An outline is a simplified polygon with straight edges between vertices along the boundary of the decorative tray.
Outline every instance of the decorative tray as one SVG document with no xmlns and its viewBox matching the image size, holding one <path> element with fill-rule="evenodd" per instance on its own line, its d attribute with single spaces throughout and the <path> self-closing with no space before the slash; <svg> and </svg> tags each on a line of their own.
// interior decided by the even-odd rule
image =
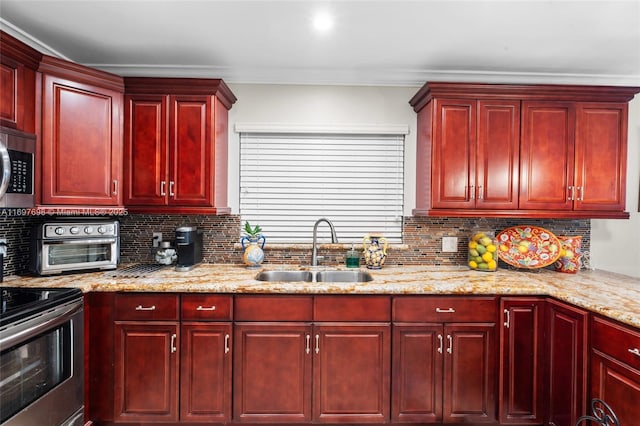
<svg viewBox="0 0 640 426">
<path fill-rule="evenodd" d="M 503 230 L 498 234 L 496 238 L 499 245 L 498 254 L 499 258 L 509 265 L 519 268 L 533 269 L 542 268 L 553 264 L 560 256 L 561 242 L 552 232 L 543 228 L 535 226 L 514 226 Z"/>
</svg>

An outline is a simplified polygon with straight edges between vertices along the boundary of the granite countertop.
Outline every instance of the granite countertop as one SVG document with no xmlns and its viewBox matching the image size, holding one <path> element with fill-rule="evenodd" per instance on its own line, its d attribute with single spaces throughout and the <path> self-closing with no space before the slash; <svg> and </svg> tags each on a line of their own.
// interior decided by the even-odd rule
<svg viewBox="0 0 640 426">
<path fill-rule="evenodd" d="M 495 272 L 472 271 L 464 267 L 432 267 L 410 266 L 386 267 L 382 269 L 369 271 L 375 279 L 370 282 L 358 283 L 282 282 L 262 282 L 254 279 L 261 270 L 306 269 L 302 267 L 275 265 L 264 265 L 259 269 L 249 269 L 241 265 L 211 264 L 201 264 L 187 272 L 178 272 L 169 267 L 150 273 L 145 277 L 118 277 L 109 272 L 98 272 L 45 277 L 6 277 L 3 286 L 45 287 L 70 287 L 79 288 L 85 292 L 98 291 L 183 292 L 300 294 L 401 294 L 446 295 L 547 295 L 630 325 L 640 328 L 640 279 L 603 271 L 581 271 L 577 274 L 565 274 L 547 270 L 514 270 L 500 269 Z"/>
</svg>

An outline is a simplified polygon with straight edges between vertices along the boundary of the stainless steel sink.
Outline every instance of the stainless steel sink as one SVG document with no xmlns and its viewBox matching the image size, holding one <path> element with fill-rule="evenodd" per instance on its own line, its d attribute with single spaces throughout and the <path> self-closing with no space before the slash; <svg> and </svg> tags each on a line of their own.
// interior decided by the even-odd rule
<svg viewBox="0 0 640 426">
<path fill-rule="evenodd" d="M 327 270 L 323 271 L 318 271 L 316 275 L 316 282 L 347 282 L 351 283 L 358 282 L 368 282 L 373 280 L 373 277 L 368 272 L 359 270 Z"/>
<path fill-rule="evenodd" d="M 328 270 L 314 271 L 271 270 L 259 272 L 255 279 L 259 281 L 270 282 L 344 282 L 351 283 L 372 281 L 373 277 L 367 271 L 355 270 Z"/>
<path fill-rule="evenodd" d="M 268 271 L 263 271 L 258 274 L 255 279 L 259 281 L 278 282 L 311 282 L 313 279 L 313 273 L 309 271 L 298 271 L 276 270 L 272 270 Z"/>
</svg>

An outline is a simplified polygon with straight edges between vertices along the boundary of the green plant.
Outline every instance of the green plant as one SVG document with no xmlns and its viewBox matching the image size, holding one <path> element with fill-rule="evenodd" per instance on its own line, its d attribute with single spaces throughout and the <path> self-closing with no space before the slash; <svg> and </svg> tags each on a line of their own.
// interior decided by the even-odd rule
<svg viewBox="0 0 640 426">
<path fill-rule="evenodd" d="M 248 236 L 252 238 L 256 238 L 257 237 L 261 234 L 262 230 L 262 228 L 258 225 L 254 226 L 256 227 L 251 227 L 251 226 L 248 221 L 246 221 L 244 227 L 244 233 Z"/>
</svg>

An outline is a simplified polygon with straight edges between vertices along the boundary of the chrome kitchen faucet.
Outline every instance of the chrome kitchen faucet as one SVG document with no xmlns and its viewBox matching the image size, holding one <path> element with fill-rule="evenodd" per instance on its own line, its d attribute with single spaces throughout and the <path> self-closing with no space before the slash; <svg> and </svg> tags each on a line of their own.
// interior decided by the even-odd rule
<svg viewBox="0 0 640 426">
<path fill-rule="evenodd" d="M 325 218 L 320 218 L 315 222 L 313 230 L 313 240 L 312 257 L 311 266 L 318 266 L 317 245 L 317 231 L 318 225 L 322 222 L 326 222 L 329 226 L 331 231 L 331 235 L 332 243 L 337 243 L 338 241 L 335 231 L 334 224 L 333 226 L 332 222 Z"/>
</svg>

